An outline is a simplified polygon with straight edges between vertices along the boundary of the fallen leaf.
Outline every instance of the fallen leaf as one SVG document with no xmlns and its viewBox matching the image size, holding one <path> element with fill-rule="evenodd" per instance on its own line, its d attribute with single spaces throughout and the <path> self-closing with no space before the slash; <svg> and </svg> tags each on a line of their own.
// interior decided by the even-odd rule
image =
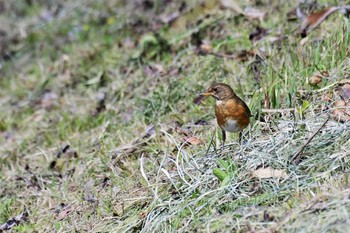
<svg viewBox="0 0 350 233">
<path fill-rule="evenodd" d="M 323 78 L 328 78 L 329 76 L 329 72 L 327 71 L 318 71 L 312 75 L 308 80 L 309 83 L 313 85 L 317 85 L 317 84 L 321 83 Z"/>
<path fill-rule="evenodd" d="M 74 209 L 72 205 L 64 207 L 62 211 L 61 210 L 57 216 L 57 220 L 60 221 L 67 217 L 75 208 Z"/>
<path fill-rule="evenodd" d="M 335 102 L 333 106 L 334 108 L 334 109 L 332 113 L 333 119 L 334 119 L 341 122 L 345 122 L 350 121 L 350 103 L 349 101 L 345 102 L 344 100 L 339 100 Z"/>
<path fill-rule="evenodd" d="M 184 138 L 185 143 L 189 143 L 188 144 L 196 146 L 201 144 L 203 143 L 202 140 L 201 140 L 196 136 L 190 136 L 192 137 L 188 137 Z"/>
<path fill-rule="evenodd" d="M 157 74 L 163 75 L 166 74 L 166 73 L 162 64 L 152 64 L 154 65 L 149 65 L 144 68 L 144 70 L 145 74 L 149 77 L 152 77 Z"/>
<path fill-rule="evenodd" d="M 272 178 L 286 178 L 287 176 L 286 170 L 274 169 L 270 167 L 266 167 L 268 168 L 261 168 L 256 170 L 252 172 L 253 177 L 256 177 L 261 179 Z"/>
<path fill-rule="evenodd" d="M 203 42 L 200 46 L 200 50 L 201 52 L 206 54 L 207 53 L 213 52 L 212 51 L 212 47 L 210 43 L 208 42 Z"/>
<path fill-rule="evenodd" d="M 306 17 L 303 21 L 298 31 L 298 35 L 299 33 L 302 37 L 306 37 L 310 32 L 324 21 L 328 16 L 337 11 L 342 10 L 348 11 L 350 8 L 350 6 L 336 6 L 328 8 L 322 10 L 318 12 L 313 13 Z"/>
<path fill-rule="evenodd" d="M 346 79 L 345 79 L 341 81 L 340 80 L 339 85 L 336 90 L 338 95 L 344 100 L 346 100 L 350 99 L 350 80 Z"/>
<path fill-rule="evenodd" d="M 318 74 L 314 74 L 313 76 L 308 79 L 310 80 L 308 80 L 310 84 L 315 85 L 316 85 L 322 82 L 322 76 Z"/>
</svg>

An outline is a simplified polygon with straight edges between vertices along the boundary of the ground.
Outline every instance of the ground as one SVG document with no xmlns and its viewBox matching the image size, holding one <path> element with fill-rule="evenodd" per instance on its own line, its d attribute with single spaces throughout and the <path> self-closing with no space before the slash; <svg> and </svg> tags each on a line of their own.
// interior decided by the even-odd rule
<svg viewBox="0 0 350 233">
<path fill-rule="evenodd" d="M 349 76 L 350 23 L 341 9 L 334 12 L 318 25 L 295 10 L 296 2 L 211 0 L 197 1 L 108 0 L 96 1 L 91 0 L 59 1 L 29 0 L 25 1 L 0 1 L 0 105 L 0 231 L 27 232 L 347 232 L 350 226 L 350 198 L 349 173 L 350 169 Z M 236 134 L 229 134 L 224 148 L 221 144 L 221 133 L 216 124 L 214 112 L 214 98 L 195 103 L 196 97 L 214 82 L 225 82 L 248 104 L 253 116 L 241 142 Z M 306 16 L 338 4 L 338 1 L 304 1 L 299 7 Z"/>
</svg>

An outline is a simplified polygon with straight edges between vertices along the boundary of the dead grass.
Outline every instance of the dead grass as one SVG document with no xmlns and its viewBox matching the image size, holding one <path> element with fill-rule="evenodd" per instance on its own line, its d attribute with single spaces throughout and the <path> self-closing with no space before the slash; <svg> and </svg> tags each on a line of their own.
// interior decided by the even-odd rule
<svg viewBox="0 0 350 233">
<path fill-rule="evenodd" d="M 181 9 L 181 2 L 172 2 L 168 4 L 136 1 L 88 1 L 46 3 L 38 0 L 25 3 L 4 3 L 6 10 L 0 19 L 12 22 L 12 28 L 4 29 L 4 35 L 0 41 L 7 49 L 1 50 L 0 135 L 0 224 L 5 223 L 24 212 L 29 214 L 11 228 L 19 232 L 68 232 L 72 231 L 109 232 L 342 232 L 349 227 L 349 153 L 350 144 L 349 123 L 332 115 L 336 107 L 334 102 L 343 99 L 340 82 L 348 77 L 348 49 L 350 44 L 348 19 L 340 14 L 333 14 L 303 41 L 292 32 L 301 25 L 298 21 L 287 21 L 286 14 L 296 6 L 286 3 L 249 3 L 252 7 L 268 13 L 263 20 L 249 20 L 211 2 L 187 2 L 175 21 L 171 15 Z M 214 81 L 226 82 L 248 103 L 255 116 L 242 144 L 237 144 L 237 135 L 230 135 L 226 147 L 221 148 L 213 112 L 213 100 L 207 100 L 197 107 L 191 100 Z M 307 79 L 320 70 L 329 71 L 329 77 L 316 86 L 309 85 Z M 258 25 L 270 30 L 268 35 L 255 42 L 249 41 L 249 35 Z M 253 172 L 263 168 L 281 172 L 268 178 L 261 178 Z M 201 41 L 211 42 L 212 56 L 198 50 Z M 189 146 L 185 141 L 192 136 L 198 137 L 202 144 Z M 306 142 L 322 125 L 330 115 L 332 117 L 310 142 Z M 332 4 L 326 1 L 312 6 L 321 9 Z M 300 148 L 304 148 L 294 163 L 290 160 Z M 170 27 L 165 20 L 174 20 Z M 242 6 L 248 3 L 238 2 Z"/>
</svg>

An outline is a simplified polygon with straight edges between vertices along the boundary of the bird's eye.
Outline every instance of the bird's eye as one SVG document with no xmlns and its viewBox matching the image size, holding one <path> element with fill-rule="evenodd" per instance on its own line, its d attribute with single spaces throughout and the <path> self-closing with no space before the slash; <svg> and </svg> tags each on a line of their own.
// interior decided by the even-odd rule
<svg viewBox="0 0 350 233">
<path fill-rule="evenodd" d="M 214 87 L 216 88 L 213 88 L 214 92 L 217 92 L 218 88 Z"/>
</svg>

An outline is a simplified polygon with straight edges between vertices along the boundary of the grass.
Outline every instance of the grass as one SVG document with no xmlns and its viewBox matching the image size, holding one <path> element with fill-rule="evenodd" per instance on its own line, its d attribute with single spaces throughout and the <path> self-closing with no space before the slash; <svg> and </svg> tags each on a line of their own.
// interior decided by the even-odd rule
<svg viewBox="0 0 350 233">
<path fill-rule="evenodd" d="M 5 30 L 3 43 L 7 45 L 5 51 L 1 51 L 0 136 L 0 224 L 26 211 L 29 217 L 11 229 L 20 232 L 221 232 L 344 232 L 349 226 L 348 216 L 350 212 L 349 189 L 349 122 L 341 122 L 332 116 L 334 102 L 339 99 L 338 82 L 348 78 L 349 21 L 341 14 L 333 14 L 304 40 L 293 34 L 300 22 L 287 22 L 286 15 L 294 6 L 288 3 L 275 3 L 268 5 L 264 0 L 260 6 L 251 5 L 269 14 L 262 21 L 250 20 L 219 7 L 210 0 L 203 3 L 187 2 L 181 16 L 170 26 L 156 20 L 163 11 L 166 18 L 180 7 L 181 2 L 173 2 L 168 5 L 158 1 L 144 3 L 124 1 L 76 1 L 51 4 L 40 1 L 8 3 L 0 21 L 10 21 L 14 26 Z M 198 106 L 191 101 L 213 82 L 224 82 L 230 84 L 238 95 L 247 102 L 254 115 L 249 129 L 245 131 L 245 143 L 237 144 L 237 135 L 228 135 L 228 144 L 222 149 L 214 116 L 213 100 L 208 99 Z M 261 58 L 250 56 L 245 60 L 223 58 L 211 55 L 197 55 L 196 44 L 202 40 L 210 41 L 214 52 L 225 53 L 258 50 Z M 262 179 L 253 176 L 253 171 L 268 167 L 286 172 L 287 176 Z M 249 41 L 249 35 L 257 25 L 272 30 L 268 36 L 257 42 Z M 321 69 L 330 73 L 329 78 L 316 86 L 309 85 L 307 79 Z M 194 135 L 203 142 L 199 145 L 186 145 L 184 139 Z M 304 144 L 324 123 L 328 115 L 332 117 L 309 144 Z M 268 39 L 280 35 L 287 37 L 279 43 L 271 43 Z M 320 9 L 337 3 L 320 1 L 316 7 Z M 296 164 L 290 158 L 305 145 Z"/>
</svg>

